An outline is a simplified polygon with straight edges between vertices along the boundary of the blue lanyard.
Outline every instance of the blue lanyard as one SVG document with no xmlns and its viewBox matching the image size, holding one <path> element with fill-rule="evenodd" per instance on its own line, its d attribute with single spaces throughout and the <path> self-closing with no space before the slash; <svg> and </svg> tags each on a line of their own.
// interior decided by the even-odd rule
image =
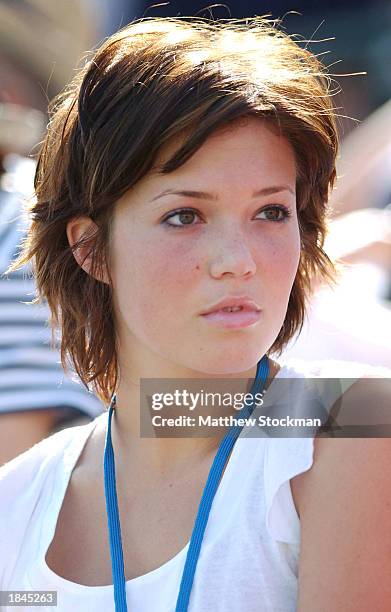
<svg viewBox="0 0 391 612">
<path fill-rule="evenodd" d="M 175 612 L 187 612 L 198 558 L 212 503 L 228 458 L 235 442 L 244 427 L 234 424 L 221 441 L 212 465 L 206 482 L 193 529 L 179 590 Z M 117 494 L 116 489 L 115 464 L 111 435 L 111 421 L 116 399 L 114 394 L 110 403 L 104 453 L 104 479 L 107 515 L 114 590 L 115 612 L 127 612 L 125 579 Z M 257 365 L 256 376 L 250 392 L 253 396 L 264 389 L 265 383 L 269 374 L 269 361 L 265 354 Z M 237 418 L 247 418 L 251 413 L 254 407 L 254 401 L 250 407 L 246 405 L 237 413 Z"/>
</svg>

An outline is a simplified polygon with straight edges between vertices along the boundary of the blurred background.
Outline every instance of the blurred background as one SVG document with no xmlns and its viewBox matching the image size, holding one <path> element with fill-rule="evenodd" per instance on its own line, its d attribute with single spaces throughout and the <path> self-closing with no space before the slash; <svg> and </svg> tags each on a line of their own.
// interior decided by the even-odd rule
<svg viewBox="0 0 391 612">
<path fill-rule="evenodd" d="M 23 199 L 31 195 L 37 146 L 45 131 L 48 103 L 72 77 L 85 52 L 101 43 L 103 39 L 136 18 L 158 16 L 212 16 L 216 19 L 239 18 L 267 14 L 274 18 L 283 18 L 281 27 L 323 60 L 341 90 L 334 98 L 340 116 L 338 122 L 342 144 L 338 165 L 338 181 L 331 198 L 331 223 L 326 248 L 328 254 L 344 263 L 338 287 L 332 289 L 318 285 L 303 330 L 278 360 L 282 363 L 293 360 L 344 359 L 391 367 L 391 3 L 382 1 L 344 0 L 335 1 L 283 0 L 260 1 L 233 0 L 213 5 L 193 0 L 156 3 L 127 0 L 68 0 L 56 3 L 50 0 L 0 0 L 0 276 L 16 256 L 28 223 L 23 212 Z M 105 407 L 71 375 L 67 376 L 62 371 L 58 352 L 50 347 L 49 312 L 46 305 L 27 306 L 34 296 L 34 282 L 29 268 L 0 278 L 0 465 L 48 435 L 66 426 L 76 426 L 96 417 Z"/>
</svg>

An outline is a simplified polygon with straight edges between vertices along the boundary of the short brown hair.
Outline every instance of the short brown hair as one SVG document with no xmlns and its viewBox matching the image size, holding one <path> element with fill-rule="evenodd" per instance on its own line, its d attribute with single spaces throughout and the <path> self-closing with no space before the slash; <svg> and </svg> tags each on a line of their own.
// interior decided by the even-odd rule
<svg viewBox="0 0 391 612">
<path fill-rule="evenodd" d="M 273 123 L 293 146 L 297 167 L 297 205 L 301 244 L 301 256 L 284 323 L 269 352 L 279 353 L 296 332 L 301 331 L 314 276 L 333 282 L 336 270 L 323 249 L 326 232 L 328 194 L 334 182 L 338 138 L 330 91 L 331 80 L 322 64 L 308 49 L 303 48 L 265 16 L 250 19 L 215 21 L 197 18 L 150 18 L 133 22 L 106 40 L 51 106 L 51 121 L 40 153 L 35 180 L 36 202 L 31 206 L 32 224 L 21 255 L 10 270 L 33 259 L 39 299 L 46 298 L 52 313 L 52 326 L 61 328 L 61 360 L 66 370 L 68 357 L 86 387 L 89 383 L 101 399 L 107 402 L 116 388 L 118 377 L 115 326 L 110 283 L 103 283 L 84 271 L 76 261 L 73 252 L 82 242 L 70 248 L 65 228 L 72 217 L 87 215 L 95 221 L 99 231 L 85 239 L 91 246 L 93 270 L 106 269 L 110 279 L 109 258 L 110 229 L 115 202 L 150 170 L 162 145 L 186 131 L 188 136 L 161 171 L 171 172 L 189 159 L 214 130 L 240 117 L 259 116 Z"/>
</svg>

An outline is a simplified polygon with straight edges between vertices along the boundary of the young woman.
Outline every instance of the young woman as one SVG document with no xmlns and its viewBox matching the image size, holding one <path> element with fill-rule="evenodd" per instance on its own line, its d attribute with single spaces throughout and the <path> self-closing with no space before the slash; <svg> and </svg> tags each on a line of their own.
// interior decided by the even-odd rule
<svg viewBox="0 0 391 612">
<path fill-rule="evenodd" d="M 105 42 L 57 101 L 40 156 L 30 232 L 19 265 L 33 258 L 39 292 L 48 299 L 54 322 L 61 326 L 63 364 L 70 357 L 82 381 L 94 389 L 110 409 L 90 424 L 60 431 L 4 466 L 0 472 L 1 549 L 0 588 L 26 598 L 25 591 L 50 591 L 39 596 L 44 610 L 244 612 L 310 612 L 385 611 L 391 608 L 390 440 L 252 437 L 235 428 L 234 435 L 147 437 L 140 435 L 141 379 L 237 380 L 239 387 L 272 391 L 279 379 L 314 375 L 271 359 L 301 327 L 314 275 L 332 280 L 334 268 L 322 248 L 326 230 L 327 198 L 335 177 L 337 136 L 327 74 L 317 59 L 262 17 L 240 22 L 158 19 L 134 22 Z M 379 382 L 377 403 L 386 396 Z"/>
</svg>

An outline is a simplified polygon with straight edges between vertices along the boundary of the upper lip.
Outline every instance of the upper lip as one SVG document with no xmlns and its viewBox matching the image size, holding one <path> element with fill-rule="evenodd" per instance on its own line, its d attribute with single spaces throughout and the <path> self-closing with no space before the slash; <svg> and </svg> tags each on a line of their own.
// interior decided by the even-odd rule
<svg viewBox="0 0 391 612">
<path fill-rule="evenodd" d="M 258 304 L 251 298 L 247 296 L 227 296 L 227 297 L 219 301 L 200 314 L 203 315 L 209 314 L 220 309 L 228 307 L 235 307 L 242 306 L 249 310 L 259 311 L 261 310 Z"/>
</svg>

